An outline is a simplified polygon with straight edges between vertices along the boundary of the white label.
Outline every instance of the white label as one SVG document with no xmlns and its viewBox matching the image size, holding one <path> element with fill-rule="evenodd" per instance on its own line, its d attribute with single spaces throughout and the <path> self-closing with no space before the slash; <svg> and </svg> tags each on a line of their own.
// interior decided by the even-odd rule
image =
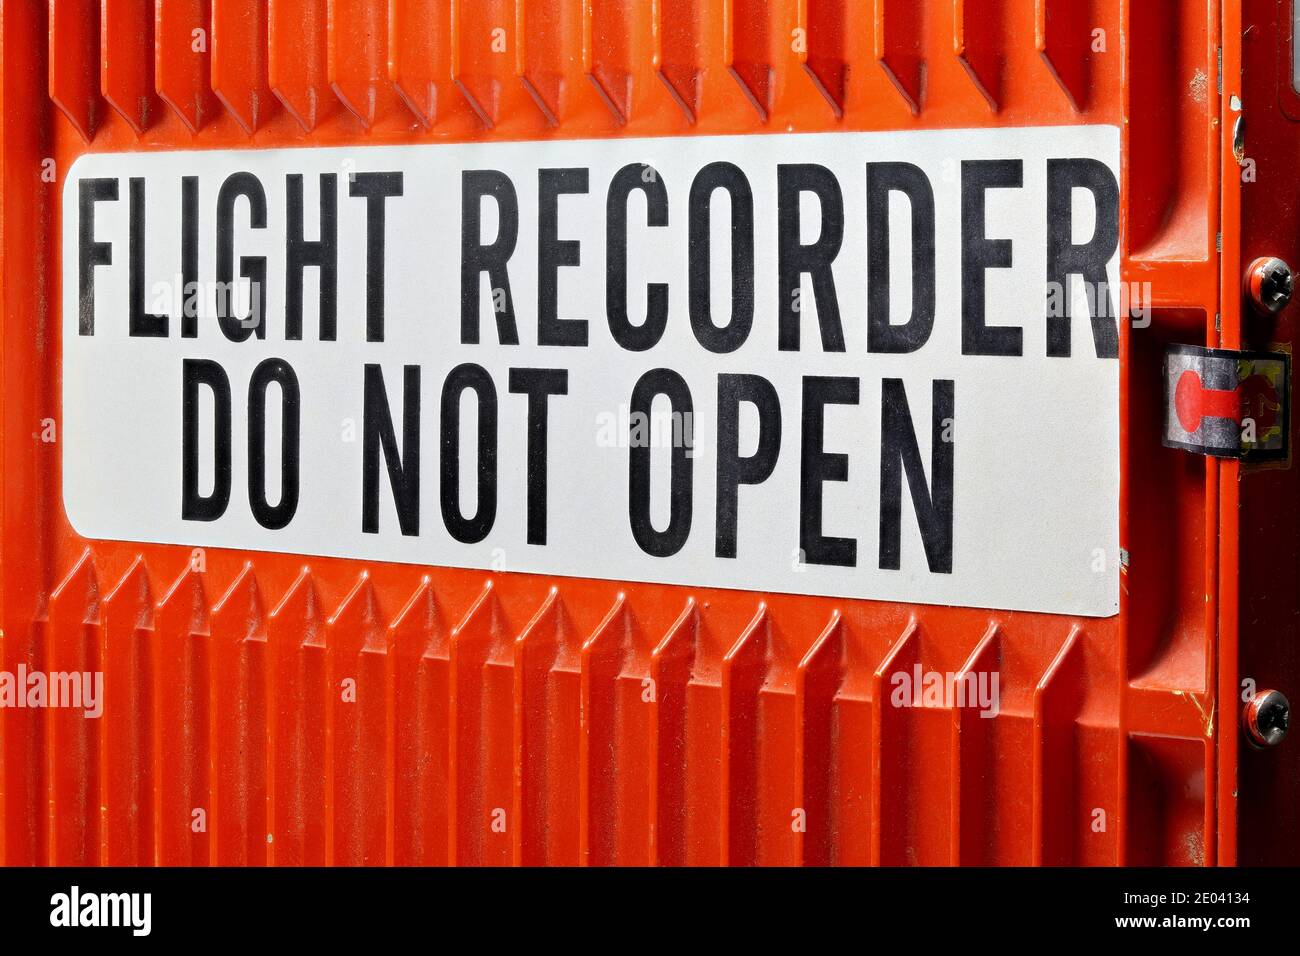
<svg viewBox="0 0 1300 956">
<path fill-rule="evenodd" d="M 535 573 L 1102 616 L 1118 610 L 1118 130 L 1080 127 L 86 155 L 69 172 L 63 202 L 63 495 L 68 518 L 81 536 Z"/>
</svg>

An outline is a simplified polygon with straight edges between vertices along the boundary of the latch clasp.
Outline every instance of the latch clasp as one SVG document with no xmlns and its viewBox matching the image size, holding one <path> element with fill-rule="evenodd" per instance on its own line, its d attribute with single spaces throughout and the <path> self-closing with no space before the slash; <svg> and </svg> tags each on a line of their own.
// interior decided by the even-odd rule
<svg viewBox="0 0 1300 956">
<path fill-rule="evenodd" d="M 1252 461 L 1286 459 L 1288 450 L 1290 381 L 1290 357 L 1287 353 L 1239 351 L 1174 344 L 1166 348 L 1164 370 L 1165 411 L 1162 444 L 1210 456 Z"/>
</svg>

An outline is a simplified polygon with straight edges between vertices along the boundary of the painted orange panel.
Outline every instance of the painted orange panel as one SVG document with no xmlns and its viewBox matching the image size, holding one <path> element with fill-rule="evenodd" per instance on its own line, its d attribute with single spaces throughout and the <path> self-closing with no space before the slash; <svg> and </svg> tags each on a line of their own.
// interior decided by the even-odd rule
<svg viewBox="0 0 1300 956">
<path fill-rule="evenodd" d="M 1254 470 L 1160 447 L 1159 358 L 1166 343 L 1267 346 L 1295 341 L 1290 311 L 1265 328 L 1241 314 L 1240 264 L 1265 253 L 1300 262 L 1300 206 L 1241 180 L 1231 146 L 1237 97 L 1253 115 L 1248 150 L 1263 175 L 1287 179 L 1297 144 L 1286 5 L 1273 0 L 514 0 L 319 0 L 170 2 L 49 0 L 0 8 L 0 476 L 0 669 L 103 669 L 110 690 L 99 722 L 55 711 L 0 709 L 0 860 L 7 864 L 1067 864 L 1294 862 L 1300 854 L 1297 745 L 1259 754 L 1237 745 L 1238 682 L 1245 676 L 1298 694 L 1296 470 Z M 406 566 L 80 539 L 64 515 L 58 442 L 41 438 L 60 418 L 60 188 L 77 155 L 120 151 L 983 127 L 1103 123 L 1123 128 L 1122 278 L 1152 284 L 1152 326 L 1121 333 L 1121 612 L 1103 619 Z M 890 675 L 913 666 L 963 673 L 997 668 L 1005 706 L 990 721 L 952 707 L 890 708 Z M 357 704 L 340 699 L 341 681 L 355 682 Z"/>
</svg>

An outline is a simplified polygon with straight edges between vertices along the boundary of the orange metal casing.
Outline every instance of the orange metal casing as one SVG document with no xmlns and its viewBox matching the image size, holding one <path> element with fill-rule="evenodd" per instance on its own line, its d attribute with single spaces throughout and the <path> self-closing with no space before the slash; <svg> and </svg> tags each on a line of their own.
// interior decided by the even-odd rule
<svg viewBox="0 0 1300 956">
<path fill-rule="evenodd" d="M 3 376 L 0 667 L 106 671 L 105 717 L 96 722 L 56 711 L 0 710 L 0 861 L 9 864 L 1062 864 L 1231 864 L 1250 857 L 1238 844 L 1239 467 L 1160 447 L 1160 356 L 1165 343 L 1241 344 L 1242 193 L 1232 152 L 1230 98 L 1243 92 L 1240 0 L 338 0 L 15 0 L 0 9 L 0 372 Z M 1071 124 L 1110 123 L 1123 129 L 1122 278 L 1152 284 L 1153 325 L 1121 333 L 1121 614 L 1097 619 L 376 564 L 209 549 L 199 572 L 188 548 L 81 540 L 63 515 L 59 445 L 41 440 L 44 420 L 60 420 L 60 207 L 63 174 L 82 152 Z M 918 663 L 940 671 L 998 668 L 1003 685 L 1001 715 L 883 707 L 890 674 Z M 1294 778 L 1252 855 L 1300 853 Z M 1247 10 L 1276 29 L 1278 2 L 1257 0 Z M 342 678 L 356 679 L 357 703 L 339 701 Z"/>
</svg>

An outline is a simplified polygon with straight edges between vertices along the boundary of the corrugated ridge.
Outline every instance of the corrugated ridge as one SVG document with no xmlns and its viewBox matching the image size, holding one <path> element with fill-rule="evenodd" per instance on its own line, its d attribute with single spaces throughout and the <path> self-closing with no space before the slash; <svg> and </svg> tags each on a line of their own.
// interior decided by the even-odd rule
<svg viewBox="0 0 1300 956">
<path fill-rule="evenodd" d="M 328 61 L 328 14 L 326 0 L 279 0 L 269 8 L 268 35 L 268 87 L 303 130 L 309 133 L 336 109 L 337 101 L 329 86 Z"/>
<path fill-rule="evenodd" d="M 104 98 L 139 136 L 157 119 L 158 105 L 154 91 L 153 69 L 154 59 L 154 12 L 151 0 L 102 0 L 101 33 L 101 91 Z"/>
<path fill-rule="evenodd" d="M 303 569 L 273 612 L 267 625 L 271 651 L 268 682 L 272 695 L 267 727 L 269 763 L 272 775 L 268 816 L 273 839 L 270 848 L 271 860 L 280 865 L 323 865 L 327 859 L 326 786 L 327 673 L 325 619 L 312 572 Z"/>
<path fill-rule="evenodd" d="M 399 865 L 446 865 L 449 861 L 450 782 L 449 771 L 450 724 L 449 631 L 430 580 L 426 575 L 390 626 L 393 753 L 393 862 Z"/>
<path fill-rule="evenodd" d="M 378 865 L 389 861 L 389 734 L 388 629 L 369 574 L 363 571 L 336 611 L 326 622 L 327 698 L 327 751 L 331 768 L 327 791 L 331 812 L 331 862 L 349 866 Z"/>
<path fill-rule="evenodd" d="M 649 862 L 653 865 L 684 865 L 689 859 L 687 816 L 692 790 L 688 773 L 688 691 L 695 665 L 701 626 L 699 610 L 693 598 L 688 598 L 684 608 L 651 652 L 650 679 L 653 687 L 651 738 L 649 765 Z"/>
<path fill-rule="evenodd" d="M 512 31 L 515 25 L 513 0 L 483 0 L 477 3 L 466 0 L 452 0 L 450 24 L 451 57 L 451 74 L 453 81 L 482 123 L 489 128 L 499 121 L 502 80 L 498 74 L 507 72 L 506 56 L 512 48 Z M 493 63 L 494 58 L 500 61 L 500 66 Z"/>
<path fill-rule="evenodd" d="M 500 730 L 513 727 L 513 674 L 502 674 L 499 662 L 508 652 L 511 640 L 498 596 L 489 582 L 451 635 L 450 656 L 450 819 L 451 861 L 457 864 L 509 864 L 512 854 L 507 813 L 513 802 L 513 741 Z"/>
<path fill-rule="evenodd" d="M 154 75 L 158 96 L 181 120 L 191 133 L 197 133 L 217 112 L 217 104 L 211 90 L 211 0 L 161 0 L 156 5 Z"/>
<path fill-rule="evenodd" d="M 851 30 L 867 30 L 865 5 L 852 3 L 848 0 L 797 0 L 797 23 L 794 41 L 797 59 L 808 77 L 826 100 L 837 119 L 843 117 L 850 68 L 847 49 Z"/>
<path fill-rule="evenodd" d="M 84 0 L 50 0 L 49 23 L 49 95 L 85 141 L 91 141 L 101 116 L 102 106 L 99 90 L 98 66 L 100 58 L 99 4 L 87 4 Z"/>
<path fill-rule="evenodd" d="M 46 736 L 46 816 L 48 864 L 59 866 L 92 865 L 99 862 L 102 831 L 100 808 L 102 722 L 86 720 L 80 712 L 66 709 L 41 710 Z M 87 549 L 51 594 L 47 630 L 47 643 L 44 666 L 47 672 L 93 673 L 102 670 L 100 634 L 102 620 L 99 583 L 91 554 Z"/>
<path fill-rule="evenodd" d="M 583 821 L 580 861 L 585 865 L 648 865 L 653 851 L 652 823 L 653 742 L 648 749 L 641 745 L 651 740 L 661 692 L 652 674 L 651 651 L 637 617 L 623 594 L 618 595 L 613 606 L 582 647 L 582 753 Z"/>
<path fill-rule="evenodd" d="M 513 642 L 514 740 L 514 787 L 512 797 L 511 862 L 516 865 L 575 865 L 578 861 L 581 824 L 581 783 L 574 788 L 580 765 L 579 727 L 581 703 L 580 640 L 557 589 L 553 587 Z"/>
<path fill-rule="evenodd" d="M 1092 61 L 1093 25 L 1097 22 L 1093 8 L 1093 0 L 1035 0 L 1035 32 L 1036 48 L 1075 111 L 1087 109 Z"/>
<path fill-rule="evenodd" d="M 103 602 L 100 657 L 105 675 L 114 675 L 103 683 L 102 714 L 94 721 L 100 732 L 100 811 L 102 819 L 102 838 L 98 863 L 110 866 L 148 865 L 154 861 L 156 764 L 153 758 L 157 654 L 152 583 L 143 560 L 138 557 Z"/>
<path fill-rule="evenodd" d="M 1001 97 L 1005 57 L 1003 51 L 1006 45 L 1005 22 L 1009 14 L 1008 6 L 1005 0 L 954 0 L 954 51 L 966 74 L 994 113 L 998 110 Z"/>
<path fill-rule="evenodd" d="M 208 756 L 210 714 L 207 690 L 211 640 L 211 607 L 202 572 L 191 562 L 159 601 L 155 618 L 156 675 L 155 718 L 155 862 L 160 865 L 207 865 L 210 859 L 206 818 L 209 814 L 210 763 Z M 202 822 L 195 819 L 195 810 L 202 810 Z"/>
<path fill-rule="evenodd" d="M 1083 660 L 1083 633 L 1076 626 L 1071 631 L 1037 685 L 1034 695 L 1033 778 L 1033 815 L 1031 823 L 1032 865 L 1076 865 L 1081 862 L 1077 849 L 1081 841 L 1079 835 L 1082 822 L 1092 824 L 1089 808 L 1080 804 L 1076 784 L 1078 747 L 1074 727 L 1081 703 L 1081 671 Z"/>
<path fill-rule="evenodd" d="M 616 122 L 626 124 L 632 115 L 637 53 L 633 45 L 635 34 L 630 28 L 629 20 L 636 8 L 610 0 L 583 0 L 584 25 L 583 44 L 583 62 L 586 73 Z"/>
<path fill-rule="evenodd" d="M 398 96 L 423 126 L 430 127 L 439 119 L 451 92 L 451 3 L 444 0 L 390 0 L 388 12 L 388 75 Z"/>
<path fill-rule="evenodd" d="M 796 702 L 793 690 L 793 662 L 788 660 L 781 632 L 767 605 L 763 603 L 723 657 L 721 686 L 722 714 L 722 812 L 720 818 L 721 847 L 720 862 L 725 865 L 789 864 L 796 861 L 798 843 L 795 823 L 798 810 L 797 777 L 787 770 L 796 763 Z"/>
<path fill-rule="evenodd" d="M 834 863 L 836 816 L 834 805 L 837 739 L 835 731 L 834 699 L 844 679 L 846 625 L 837 609 L 824 629 L 799 663 L 796 673 L 795 696 L 797 717 L 794 768 L 799 799 L 796 811 L 802 813 L 801 828 L 797 830 L 798 862 L 803 865 L 824 866 Z"/>
<path fill-rule="evenodd" d="M 267 698 L 267 622 L 261 590 L 251 563 L 245 566 L 212 611 L 211 666 L 209 672 L 209 748 L 211 795 L 207 821 L 213 862 L 217 865 L 263 865 L 267 858 Z"/>
<path fill-rule="evenodd" d="M 724 56 L 727 69 L 762 120 L 766 122 L 772 110 L 774 64 L 772 54 L 772 24 L 773 8 L 781 5 L 771 5 L 765 0 L 723 0 Z"/>
<path fill-rule="evenodd" d="M 405 102 L 398 98 L 389 78 L 389 0 L 328 0 L 328 70 L 331 87 L 341 104 L 367 129 L 399 110 L 406 110 Z"/>
<path fill-rule="evenodd" d="M 267 0 L 212 0 L 211 53 L 211 80 L 213 92 L 247 135 L 252 136 L 274 111 L 276 100 L 271 93 L 268 77 L 268 29 Z"/>
<path fill-rule="evenodd" d="M 699 5 L 692 0 L 653 0 L 653 44 L 652 56 L 656 74 L 665 86 L 690 123 L 695 123 L 700 106 L 701 74 L 704 69 Z"/>
<path fill-rule="evenodd" d="M 989 782 L 994 769 L 993 755 L 989 751 L 990 739 L 996 731 L 998 722 L 1004 727 L 1008 721 L 1025 719 L 1003 713 L 991 718 L 983 716 L 969 701 L 952 701 L 966 706 L 952 706 L 952 769 L 950 799 L 950 865 L 972 863 L 977 865 L 986 861 L 990 832 L 997 830 L 998 820 Z M 956 674 L 955 688 L 967 679 L 978 680 L 981 674 L 1004 673 L 1000 654 L 1001 634 L 997 624 L 991 624 Z M 1013 784 L 1022 792 L 1028 791 L 1030 781 L 1026 778 Z"/>
<path fill-rule="evenodd" d="M 923 23 L 926 7 L 911 0 L 875 0 L 874 56 L 911 112 L 916 115 L 920 112 L 924 99 L 926 68 L 922 43 Z"/>
</svg>

